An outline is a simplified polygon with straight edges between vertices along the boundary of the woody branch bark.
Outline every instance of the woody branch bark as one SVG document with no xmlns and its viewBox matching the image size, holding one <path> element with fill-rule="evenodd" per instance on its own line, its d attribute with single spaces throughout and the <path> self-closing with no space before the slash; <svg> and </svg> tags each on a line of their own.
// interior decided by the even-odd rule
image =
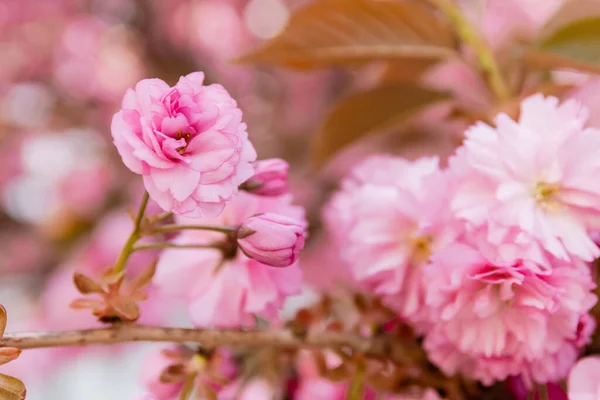
<svg viewBox="0 0 600 400">
<path fill-rule="evenodd" d="M 94 329 L 50 332 L 20 333 L 6 333 L 0 341 L 0 347 L 12 347 L 23 349 L 74 346 L 103 345 L 127 342 L 145 341 L 156 342 L 197 343 L 206 348 L 213 348 L 222 346 L 233 347 L 263 347 L 329 349 L 349 350 L 371 358 L 387 360 L 400 364 L 415 363 L 413 357 L 407 352 L 403 341 L 387 336 L 368 338 L 346 333 L 326 332 L 303 335 L 296 335 L 288 330 L 248 330 L 244 331 L 228 329 L 195 329 L 145 326 L 141 325 L 118 325 L 110 327 Z"/>
</svg>

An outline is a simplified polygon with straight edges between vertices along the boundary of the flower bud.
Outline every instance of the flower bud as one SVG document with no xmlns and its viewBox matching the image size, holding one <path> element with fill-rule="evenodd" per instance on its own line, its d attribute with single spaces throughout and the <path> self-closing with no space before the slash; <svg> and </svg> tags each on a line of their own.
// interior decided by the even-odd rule
<svg viewBox="0 0 600 400">
<path fill-rule="evenodd" d="M 262 196 L 278 196 L 288 192 L 288 187 L 287 183 L 289 164 L 284 160 L 277 158 L 273 158 L 259 161 L 254 164 L 255 174 L 240 187 L 244 190 Z"/>
<path fill-rule="evenodd" d="M 257 215 L 247 218 L 238 230 L 237 236 L 239 248 L 249 257 L 267 265 L 278 267 L 285 267 L 294 263 L 297 259 L 300 251 L 304 246 L 305 225 L 301 222 L 291 218 L 277 214 L 271 213 L 267 213 Z"/>
</svg>

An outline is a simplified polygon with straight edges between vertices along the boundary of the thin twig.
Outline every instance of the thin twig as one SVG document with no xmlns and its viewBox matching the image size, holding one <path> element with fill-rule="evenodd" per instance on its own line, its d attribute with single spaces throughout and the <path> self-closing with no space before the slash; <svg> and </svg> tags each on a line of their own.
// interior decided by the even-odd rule
<svg viewBox="0 0 600 400">
<path fill-rule="evenodd" d="M 398 339 L 384 336 L 373 338 L 367 338 L 348 333 L 324 332 L 302 336 L 294 335 L 290 330 L 246 330 L 224 329 L 197 329 L 145 326 L 135 324 L 131 325 L 125 324 L 104 328 L 67 331 L 24 333 L 6 333 L 0 342 L 0 347 L 12 347 L 23 349 L 76 346 L 99 345 L 141 341 L 183 343 L 197 343 L 209 349 L 222 346 L 233 347 L 258 347 L 336 349 L 359 353 L 371 358 L 387 360 L 400 364 L 412 362 L 403 348 L 403 342 Z"/>
<path fill-rule="evenodd" d="M 476 30 L 460 10 L 458 6 L 449 0 L 428 0 L 433 4 L 439 8 L 446 16 L 454 26 L 458 34 L 462 41 L 470 45 L 474 51 L 478 59 L 479 65 L 486 77 L 490 88 L 499 101 L 507 101 L 510 97 L 510 92 L 508 86 L 496 61 L 495 56 L 483 37 L 481 33 Z"/>
<path fill-rule="evenodd" d="M 237 232 L 237 227 L 220 226 L 200 225 L 163 225 L 165 226 L 158 227 L 152 230 L 153 233 L 168 232 L 174 232 L 184 230 L 203 230 L 219 232 L 227 234 L 231 234 Z"/>
<path fill-rule="evenodd" d="M 171 248 L 184 249 L 196 249 L 201 248 L 206 249 L 210 248 L 211 249 L 221 249 L 222 246 L 215 244 L 200 244 L 180 245 L 171 243 L 163 242 L 158 243 L 153 243 L 144 245 L 140 245 L 134 246 L 132 250 L 133 252 L 138 251 L 152 250 L 161 249 Z"/>
</svg>

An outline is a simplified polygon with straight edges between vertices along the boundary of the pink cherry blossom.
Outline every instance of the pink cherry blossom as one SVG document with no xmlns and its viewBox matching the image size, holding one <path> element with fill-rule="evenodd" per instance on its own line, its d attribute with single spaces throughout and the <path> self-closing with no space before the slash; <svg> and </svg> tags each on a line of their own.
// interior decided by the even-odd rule
<svg viewBox="0 0 600 400">
<path fill-rule="evenodd" d="M 446 374 L 462 373 L 487 385 L 514 375 L 522 374 L 526 382 L 546 383 L 563 379 L 577 356 L 578 347 L 588 339 L 591 332 L 586 331 L 587 338 L 581 338 L 580 322 L 598 299 L 590 291 L 595 287 L 587 265 L 575 266 L 554 259 L 551 270 L 533 260 L 495 255 L 488 248 L 482 251 L 468 242 L 452 244 L 433 255 L 431 264 L 425 268 L 424 276 L 427 282 L 426 305 L 431 308 L 432 327 L 427 333 L 424 346 L 431 360 Z"/>
<path fill-rule="evenodd" d="M 297 261 L 300 251 L 304 248 L 306 224 L 305 221 L 299 221 L 279 214 L 271 213 L 264 213 L 247 218 L 242 224 L 238 230 L 237 235 L 237 239 L 240 250 L 248 257 L 267 265 L 278 267 L 286 267 Z"/>
<path fill-rule="evenodd" d="M 276 318 L 285 298 L 298 293 L 302 282 L 302 273 L 297 263 L 285 268 L 274 268 L 249 258 L 240 251 L 231 258 L 223 259 L 221 252 L 215 249 L 168 249 L 161 254 L 154 281 L 165 295 L 184 299 L 187 303 L 190 316 L 196 326 L 217 326 L 221 327 L 250 326 L 254 323 L 254 314 L 267 318 Z M 239 225 L 248 217 L 264 211 L 274 212 L 304 222 L 304 211 L 301 207 L 291 206 L 291 196 L 273 197 L 262 197 L 240 192 L 227 206 L 222 214 L 217 218 L 200 220 L 202 224 L 233 226 Z M 201 231 L 186 231 L 173 240 L 177 244 L 209 244 L 224 239 L 221 233 Z M 186 224 L 197 222 L 188 220 Z"/>
<path fill-rule="evenodd" d="M 584 128 L 588 112 L 572 100 L 559 105 L 557 98 L 535 95 L 523 101 L 519 122 L 514 121 L 504 114 L 497 115 L 495 128 L 482 123 L 475 124 L 466 134 L 466 140 L 451 163 L 451 168 L 463 175 L 451 204 L 456 216 L 476 226 L 493 222 L 501 226 L 517 228 L 537 239 L 544 248 L 555 256 L 566 261 L 573 255 L 589 262 L 600 255 L 600 250 L 588 236 L 588 231 L 597 229 L 600 222 L 600 181 L 594 178 L 600 173 L 600 159 L 595 156 L 595 151 L 600 145 L 600 131 Z"/>
<path fill-rule="evenodd" d="M 437 158 L 423 158 L 413 162 L 389 156 L 373 156 L 360 163 L 342 183 L 342 190 L 334 196 L 324 212 L 327 226 L 338 240 L 341 254 L 348 265 L 356 281 L 373 293 L 387 296 L 390 302 L 397 305 L 403 317 L 412 315 L 421 309 L 422 297 L 421 266 L 426 263 L 432 251 L 450 242 L 461 232 L 454 222 L 447 206 L 447 195 L 450 191 L 449 182 L 439 170 Z"/>
<path fill-rule="evenodd" d="M 171 365 L 175 364 L 174 360 L 167 355 L 164 351 L 160 351 L 154 353 L 144 361 L 141 374 L 141 380 L 145 388 L 158 400 L 169 400 L 175 398 L 183 386 L 184 382 L 166 383 L 161 381 L 160 377 L 163 370 Z M 173 346 L 167 350 L 173 352 L 177 352 L 177 346 Z"/>
<path fill-rule="evenodd" d="M 569 374 L 568 379 L 568 392 L 569 400 L 595 400 L 600 399 L 600 356 L 590 356 L 581 359 L 574 365 Z"/>
<path fill-rule="evenodd" d="M 126 166 L 135 173 L 143 175 L 144 183 L 151 197 L 165 210 L 190 217 L 205 215 L 213 217 L 221 213 L 225 204 L 238 190 L 238 186 L 253 175 L 252 163 L 257 155 L 249 140 L 245 125 L 242 121 L 242 113 L 227 91 L 219 84 L 203 86 L 204 74 L 197 72 L 184 77 L 172 88 L 160 79 L 141 80 L 134 89 L 129 89 L 123 98 L 122 108 L 113 118 L 111 129 L 115 144 Z"/>
</svg>

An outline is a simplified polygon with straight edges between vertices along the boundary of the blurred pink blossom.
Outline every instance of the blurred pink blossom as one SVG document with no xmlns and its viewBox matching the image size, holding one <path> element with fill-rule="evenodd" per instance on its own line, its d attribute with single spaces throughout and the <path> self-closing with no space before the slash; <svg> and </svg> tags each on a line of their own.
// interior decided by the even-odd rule
<svg viewBox="0 0 600 400">
<path fill-rule="evenodd" d="M 581 359 L 574 365 L 569 374 L 567 383 L 569 400 L 595 400 L 600 399 L 600 356 L 590 356 Z"/>
<path fill-rule="evenodd" d="M 132 40 L 132 34 L 123 26 L 111 26 L 99 19 L 91 16 L 82 16 L 70 22 L 62 36 L 59 48 L 55 54 L 54 75 L 58 85 L 70 95 L 79 99 L 94 99 L 111 102 L 117 100 L 125 90 L 135 84 L 141 77 L 143 73 L 140 56 L 135 50 Z"/>
<path fill-rule="evenodd" d="M 194 73 L 180 79 L 176 86 L 171 88 L 161 80 L 144 80 L 138 83 L 135 90 L 128 90 L 123 101 L 123 109 L 114 116 L 111 130 L 118 150 L 126 166 L 136 173 L 143 175 L 146 188 L 154 200 L 165 210 L 192 217 L 203 215 L 216 216 L 222 211 L 225 204 L 237 191 L 239 185 L 253 175 L 253 169 L 250 163 L 256 159 L 256 153 L 248 138 L 245 124 L 241 121 L 242 113 L 225 89 L 219 85 L 203 86 L 204 74 Z"/>
<path fill-rule="evenodd" d="M 170 400 L 176 397 L 183 386 L 184 382 L 168 383 L 161 382 L 160 377 L 163 370 L 170 366 L 177 363 L 162 350 L 153 353 L 145 360 L 142 366 L 141 379 L 144 386 L 157 400 Z M 178 352 L 178 346 L 171 346 L 170 348 L 164 349 L 172 353 Z"/>
</svg>

